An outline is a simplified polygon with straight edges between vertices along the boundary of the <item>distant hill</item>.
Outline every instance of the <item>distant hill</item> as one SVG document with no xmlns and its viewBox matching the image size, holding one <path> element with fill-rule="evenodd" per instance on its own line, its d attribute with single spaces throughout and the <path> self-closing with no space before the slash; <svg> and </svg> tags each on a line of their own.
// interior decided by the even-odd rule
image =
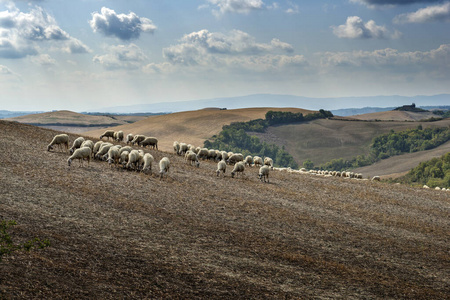
<svg viewBox="0 0 450 300">
<path fill-rule="evenodd" d="M 372 121 L 378 120 L 387 121 L 417 121 L 424 120 L 432 118 L 441 118 L 441 116 L 437 115 L 432 112 L 428 111 L 420 112 L 405 111 L 399 110 L 392 110 L 390 111 L 378 112 L 366 114 L 351 116 L 351 118 L 359 120 Z"/>
<path fill-rule="evenodd" d="M 349 97 L 323 98 L 316 98 L 287 95 L 263 94 L 256 94 L 247 96 L 219 98 L 199 100 L 155 103 L 125 106 L 107 107 L 97 110 L 106 112 L 115 113 L 150 112 L 176 112 L 196 110 L 211 107 L 234 109 L 253 107 L 292 107 L 313 110 L 325 109 L 331 111 L 348 107 L 359 108 L 374 106 L 383 107 L 396 107 L 415 102 L 418 106 L 433 105 L 448 105 L 450 102 L 450 94 L 446 94 L 430 96 L 416 96 L 412 97 L 398 96 Z"/>
<path fill-rule="evenodd" d="M 0 110 L 0 119 L 10 118 L 27 115 L 32 114 L 44 113 L 42 112 L 44 111 L 16 111 Z"/>
</svg>

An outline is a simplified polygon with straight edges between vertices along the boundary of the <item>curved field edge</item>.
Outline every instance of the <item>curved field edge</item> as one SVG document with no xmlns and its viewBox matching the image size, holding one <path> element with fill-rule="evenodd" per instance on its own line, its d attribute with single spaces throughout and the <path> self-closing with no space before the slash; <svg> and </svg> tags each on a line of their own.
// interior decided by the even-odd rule
<svg viewBox="0 0 450 300">
<path fill-rule="evenodd" d="M 57 132 L 31 126 L 0 121 L 0 167 L 1 219 L 15 219 L 19 225 L 14 232 L 15 237 L 25 240 L 36 236 L 50 239 L 53 247 L 40 251 L 13 254 L 3 261 L 0 276 L 0 294 L 6 298 L 213 298 L 218 299 L 241 298 L 297 298 L 446 299 L 450 294 L 449 274 L 448 213 L 449 197 L 446 193 L 383 183 L 275 172 L 271 172 L 270 184 L 260 183 L 255 168 L 248 168 L 242 178 L 215 177 L 216 164 L 202 161 L 199 168 L 191 167 L 181 158 L 171 153 L 150 150 L 157 160 L 166 155 L 173 162 L 168 177 L 160 182 L 157 176 L 118 170 L 109 167 L 107 163 L 94 161 L 83 167 L 67 167 L 67 153 L 46 151 L 46 146 Z M 71 141 L 78 136 L 71 134 Z"/>
</svg>

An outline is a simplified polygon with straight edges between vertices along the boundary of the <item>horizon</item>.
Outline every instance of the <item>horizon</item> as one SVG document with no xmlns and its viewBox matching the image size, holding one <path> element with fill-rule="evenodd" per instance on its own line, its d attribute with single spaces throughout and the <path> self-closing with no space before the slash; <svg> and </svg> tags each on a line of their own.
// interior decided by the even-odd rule
<svg viewBox="0 0 450 300">
<path fill-rule="evenodd" d="M 130 2 L 115 0 L 106 2 L 88 1 L 61 2 L 54 0 L 38 1 L 0 0 L 0 88 L 2 92 L 0 103 L 3 109 L 19 111 L 34 110 L 93 110 L 110 106 L 147 104 L 220 98 L 257 94 L 281 94 L 317 98 L 363 97 L 382 95 L 400 95 L 404 96 L 450 94 L 450 21 L 450 2 L 434 0 L 395 1 L 395 5 L 388 1 L 368 0 L 309 1 L 295 2 L 286 0 L 275 2 L 264 0 L 200 0 L 196 2 L 175 0 L 169 2 L 137 0 Z"/>
</svg>

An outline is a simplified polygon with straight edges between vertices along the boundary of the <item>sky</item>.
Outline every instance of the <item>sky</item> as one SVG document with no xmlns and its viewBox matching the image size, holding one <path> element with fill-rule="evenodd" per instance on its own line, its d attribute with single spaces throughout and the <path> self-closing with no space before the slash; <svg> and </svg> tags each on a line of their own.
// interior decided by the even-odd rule
<svg viewBox="0 0 450 300">
<path fill-rule="evenodd" d="M 240 96 L 255 94 L 277 94 L 313 97 L 334 97 L 392 95 L 412 96 L 450 93 L 450 1 L 430 0 L 237 0 L 88 0 L 66 1 L 58 0 L 10 1 L 0 0 L 0 109 L 13 110 L 61 110 L 85 111 L 105 107 Z"/>
</svg>

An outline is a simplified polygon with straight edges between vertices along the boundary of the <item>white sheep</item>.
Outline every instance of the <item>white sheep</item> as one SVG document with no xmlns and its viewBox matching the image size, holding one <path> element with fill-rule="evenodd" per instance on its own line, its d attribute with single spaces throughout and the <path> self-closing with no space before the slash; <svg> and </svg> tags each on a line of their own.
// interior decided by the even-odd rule
<svg viewBox="0 0 450 300">
<path fill-rule="evenodd" d="M 371 180 L 374 181 L 380 181 L 381 180 L 380 176 L 373 176 Z"/>
<path fill-rule="evenodd" d="M 143 141 L 146 137 L 145 135 L 135 135 L 132 141 L 131 142 L 132 145 L 137 144 L 138 144 Z"/>
<path fill-rule="evenodd" d="M 123 131 L 116 131 L 118 132 L 114 132 L 114 140 L 120 142 L 121 140 L 122 142 L 124 138 L 124 134 Z"/>
<path fill-rule="evenodd" d="M 101 146 L 104 142 L 102 141 L 97 141 L 94 145 L 93 149 L 92 150 L 92 157 L 96 158 L 95 157 L 99 150 Z"/>
<path fill-rule="evenodd" d="M 273 162 L 272 158 L 268 157 L 265 157 L 264 160 L 264 165 L 266 165 L 272 168 L 273 170 Z"/>
<path fill-rule="evenodd" d="M 145 171 L 149 170 L 151 174 L 152 170 L 152 164 L 154 161 L 154 157 L 149 153 L 145 153 L 143 157 L 144 163 L 142 170 L 142 172 L 147 172 Z"/>
<path fill-rule="evenodd" d="M 164 174 L 168 172 L 170 167 L 170 162 L 168 158 L 167 157 L 163 157 L 160 161 L 159 163 L 160 173 L 160 180 L 162 179 Z"/>
<path fill-rule="evenodd" d="M 235 163 L 243 161 L 244 159 L 243 155 L 239 153 L 235 153 L 230 156 L 229 157 L 227 161 L 230 164 L 235 164 Z"/>
<path fill-rule="evenodd" d="M 205 159 L 209 158 L 208 157 L 208 154 L 209 152 L 207 148 L 201 148 L 198 152 L 197 154 L 198 158 Z"/>
<path fill-rule="evenodd" d="M 91 140 L 85 140 L 81 145 L 80 149 L 82 147 L 89 147 L 91 150 L 92 151 L 94 147 L 94 142 Z"/>
<path fill-rule="evenodd" d="M 189 150 L 190 151 L 186 152 L 185 159 L 186 160 L 192 165 L 193 164 L 197 167 L 199 167 L 199 163 L 197 155 L 193 152 Z"/>
<path fill-rule="evenodd" d="M 134 138 L 134 135 L 130 133 L 130 134 L 127 135 L 126 140 L 126 144 L 131 143 Z"/>
<path fill-rule="evenodd" d="M 253 158 L 253 162 L 256 167 L 261 166 L 263 165 L 263 161 L 262 158 L 258 156 L 254 156 Z"/>
<path fill-rule="evenodd" d="M 106 130 L 100 137 L 101 140 L 103 137 L 107 137 L 108 141 L 110 139 L 108 138 L 114 139 L 114 135 L 115 131 L 113 130 Z"/>
<path fill-rule="evenodd" d="M 225 174 L 227 166 L 225 161 L 224 160 L 220 160 L 222 161 L 219 161 L 217 165 L 217 168 L 216 173 L 218 177 L 220 173 L 220 172 L 224 172 L 222 173 Z"/>
<path fill-rule="evenodd" d="M 173 146 L 174 152 L 178 154 L 180 149 L 180 143 L 177 141 L 176 140 L 173 144 Z"/>
<path fill-rule="evenodd" d="M 126 166 L 127 169 L 130 169 L 133 165 L 135 170 L 136 170 L 136 172 L 139 166 L 140 160 L 140 155 L 139 151 L 135 150 L 131 150 L 133 151 L 129 152 L 128 158 L 128 162 Z"/>
<path fill-rule="evenodd" d="M 188 145 L 185 143 L 180 143 L 180 148 L 178 154 L 179 155 L 184 155 L 188 150 Z"/>
<path fill-rule="evenodd" d="M 124 151 L 120 153 L 120 156 L 119 163 L 122 164 L 122 167 L 125 168 L 127 163 L 128 163 L 129 151 Z"/>
<path fill-rule="evenodd" d="M 139 143 L 140 146 L 144 147 L 148 146 L 154 149 L 158 149 L 158 139 L 154 137 L 146 137 L 145 139 L 140 142 Z"/>
<path fill-rule="evenodd" d="M 212 149 L 208 150 L 208 160 L 210 159 L 215 161 L 216 157 L 216 150 Z"/>
<path fill-rule="evenodd" d="M 70 168 L 72 160 L 77 159 L 79 159 L 80 163 L 80 166 L 82 166 L 84 158 L 85 159 L 88 161 L 88 165 L 89 165 L 91 154 L 91 149 L 88 147 L 84 147 L 82 148 L 76 149 L 72 155 L 68 158 L 67 163 L 68 161 L 68 165 Z"/>
<path fill-rule="evenodd" d="M 253 157 L 249 155 L 245 157 L 244 161 L 246 165 L 251 166 L 253 163 Z"/>
<path fill-rule="evenodd" d="M 244 174 L 245 166 L 245 164 L 241 161 L 240 161 L 235 164 L 233 169 L 231 173 L 232 178 L 234 178 L 234 175 L 239 173 Z"/>
<path fill-rule="evenodd" d="M 132 147 L 128 146 L 123 146 L 125 147 L 121 147 L 119 150 L 119 152 L 120 154 L 124 152 L 125 151 L 131 152 L 133 149 Z"/>
<path fill-rule="evenodd" d="M 266 182 L 266 178 L 267 178 L 267 182 L 269 182 L 269 173 L 270 167 L 266 165 L 260 167 L 258 176 L 261 181 L 264 179 L 264 182 Z"/>
<path fill-rule="evenodd" d="M 221 151 L 222 160 L 227 161 L 228 157 L 229 159 L 228 152 L 224 151 Z"/>
<path fill-rule="evenodd" d="M 55 136 L 54 136 L 51 142 L 48 146 L 47 149 L 48 151 L 53 150 L 53 145 L 58 145 L 59 149 L 61 149 L 61 145 L 64 145 L 67 152 L 67 150 L 69 146 L 69 136 L 66 134 L 59 134 Z"/>
<path fill-rule="evenodd" d="M 106 154 L 113 145 L 114 144 L 108 143 L 103 143 L 100 147 L 99 151 L 96 154 L 95 158 L 100 159 Z"/>
<path fill-rule="evenodd" d="M 120 148 L 116 146 L 113 146 L 109 148 L 107 155 L 107 160 L 108 164 L 112 167 L 113 162 L 116 168 L 119 162 L 120 156 L 119 150 Z"/>
<path fill-rule="evenodd" d="M 72 154 L 73 154 L 73 153 L 76 149 L 80 148 L 82 144 L 85 140 L 83 137 L 79 137 L 77 138 L 73 141 L 73 145 L 72 146 L 69 150 L 69 153 Z"/>
</svg>

